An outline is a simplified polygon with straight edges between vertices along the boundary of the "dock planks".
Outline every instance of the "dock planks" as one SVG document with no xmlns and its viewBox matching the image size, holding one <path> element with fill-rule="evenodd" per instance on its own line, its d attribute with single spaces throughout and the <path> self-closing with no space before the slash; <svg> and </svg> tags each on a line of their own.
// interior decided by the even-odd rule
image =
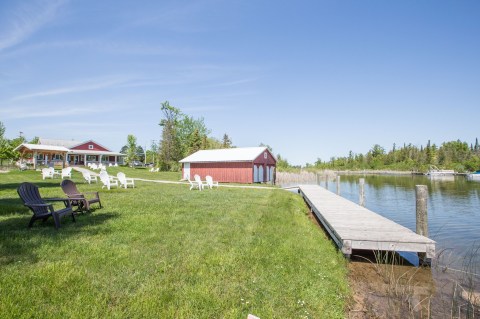
<svg viewBox="0 0 480 319">
<path fill-rule="evenodd" d="M 435 256 L 435 241 L 423 236 L 419 235 L 407 228 L 363 207 L 329 191 L 317 185 L 300 185 L 299 191 L 313 212 L 320 221 L 341 250 L 345 255 L 350 256 L 353 250 L 368 250 L 416 252 L 424 254 L 428 261 Z"/>
</svg>

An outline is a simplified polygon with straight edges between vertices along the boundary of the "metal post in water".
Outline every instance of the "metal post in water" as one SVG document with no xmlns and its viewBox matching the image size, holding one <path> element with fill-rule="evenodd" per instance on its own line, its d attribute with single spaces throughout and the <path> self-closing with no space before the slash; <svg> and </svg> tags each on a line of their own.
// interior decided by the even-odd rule
<svg viewBox="0 0 480 319">
<path fill-rule="evenodd" d="M 336 185 L 337 195 L 340 195 L 340 175 L 337 175 L 336 178 Z"/>
<path fill-rule="evenodd" d="M 364 178 L 360 178 L 359 181 L 359 205 L 365 207 L 365 190 L 364 188 L 365 180 Z"/>
<path fill-rule="evenodd" d="M 415 185 L 416 203 L 416 233 L 423 236 L 428 237 L 428 217 L 427 210 L 428 188 L 426 185 Z"/>
</svg>

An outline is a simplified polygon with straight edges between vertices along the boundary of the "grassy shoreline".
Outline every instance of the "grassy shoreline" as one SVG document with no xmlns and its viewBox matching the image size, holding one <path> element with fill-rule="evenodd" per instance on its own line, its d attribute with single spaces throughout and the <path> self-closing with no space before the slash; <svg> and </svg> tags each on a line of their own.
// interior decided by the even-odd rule
<svg viewBox="0 0 480 319">
<path fill-rule="evenodd" d="M 0 271 L 0 317 L 106 317 L 245 318 L 249 312 L 260 317 L 317 317 L 344 318 L 349 292 L 346 275 L 346 262 L 337 250 L 308 218 L 306 209 L 300 197 L 280 190 L 258 190 L 226 188 L 201 192 L 188 190 L 186 185 L 164 184 L 137 182 L 137 189 L 100 191 L 104 208 L 78 216 L 76 223 L 64 218 L 61 230 L 55 231 L 51 220 L 44 224 L 36 223 L 32 229 L 25 228 L 31 215 L 21 204 L 16 193 L 19 182 L 30 181 L 41 187 L 41 194 L 45 196 L 60 196 L 59 179 L 42 181 L 39 173 L 30 171 L 3 173 L 0 183 Z M 73 172 L 73 179 L 82 191 L 100 190 L 101 186 L 82 184 L 80 174 Z M 179 180 L 176 173 L 157 174 L 159 179 Z M 126 176 L 145 175 L 125 168 Z"/>
</svg>

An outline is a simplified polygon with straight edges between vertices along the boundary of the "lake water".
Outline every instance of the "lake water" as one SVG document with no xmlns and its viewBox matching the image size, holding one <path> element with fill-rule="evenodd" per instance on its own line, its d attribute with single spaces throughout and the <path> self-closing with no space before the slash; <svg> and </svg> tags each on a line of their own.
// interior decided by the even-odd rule
<svg viewBox="0 0 480 319">
<path fill-rule="evenodd" d="M 429 237 L 437 242 L 436 251 L 442 257 L 437 261 L 459 269 L 465 268 L 465 255 L 469 260 L 469 270 L 479 273 L 476 269 L 480 269 L 480 259 L 477 251 L 480 247 L 480 181 L 468 181 L 464 176 L 430 178 L 426 176 L 412 175 L 399 176 L 385 175 L 341 175 L 340 195 L 356 203 L 359 203 L 359 192 L 358 187 L 360 178 L 365 178 L 365 196 L 367 208 L 396 222 L 414 231 L 416 228 L 415 185 L 427 185 L 429 190 L 428 209 L 428 215 Z M 323 187 L 328 186 L 329 191 L 336 192 L 336 182 L 332 180 L 326 185 L 324 180 L 319 183 Z"/>
</svg>

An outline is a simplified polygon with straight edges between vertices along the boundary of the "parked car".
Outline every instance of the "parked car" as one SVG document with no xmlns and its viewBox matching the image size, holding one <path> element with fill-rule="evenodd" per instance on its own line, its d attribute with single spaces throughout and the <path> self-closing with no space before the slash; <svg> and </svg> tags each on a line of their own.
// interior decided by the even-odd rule
<svg viewBox="0 0 480 319">
<path fill-rule="evenodd" d="M 144 166 L 142 162 L 138 161 L 135 161 L 131 162 L 129 166 L 132 167 L 142 167 Z"/>
</svg>

